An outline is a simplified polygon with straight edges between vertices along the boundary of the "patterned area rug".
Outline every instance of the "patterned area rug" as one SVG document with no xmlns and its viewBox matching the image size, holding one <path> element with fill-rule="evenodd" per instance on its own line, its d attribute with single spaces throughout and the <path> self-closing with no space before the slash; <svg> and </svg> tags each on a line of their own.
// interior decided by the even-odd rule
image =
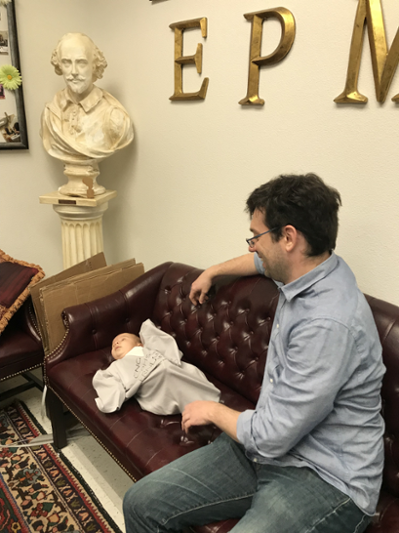
<svg viewBox="0 0 399 533">
<path fill-rule="evenodd" d="M 100 504 L 88 486 L 63 454 L 56 454 L 51 445 L 46 445 L 18 448 L 12 444 L 28 442 L 44 432 L 36 420 L 23 403 L 17 402 L 0 411 L 0 532 L 5 533 L 28 533 L 32 532 L 51 533 L 122 533 Z"/>
</svg>

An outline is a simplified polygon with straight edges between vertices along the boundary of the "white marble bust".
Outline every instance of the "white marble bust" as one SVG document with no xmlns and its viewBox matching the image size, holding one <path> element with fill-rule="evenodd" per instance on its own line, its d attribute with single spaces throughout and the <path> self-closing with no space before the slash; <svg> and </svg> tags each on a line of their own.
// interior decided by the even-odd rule
<svg viewBox="0 0 399 533">
<path fill-rule="evenodd" d="M 59 189 L 61 193 L 74 196 L 91 196 L 100 194 L 106 190 L 97 184 L 96 179 L 99 173 L 98 163 L 128 145 L 133 139 L 133 127 L 129 116 L 125 109 L 112 95 L 96 86 L 94 82 L 102 76 L 107 64 L 103 54 L 88 36 L 80 33 L 68 33 L 62 37 L 52 54 L 51 62 L 57 74 L 62 75 L 66 84 L 66 88 L 57 93 L 51 103 L 46 104 L 42 116 L 41 133 L 44 147 L 50 155 L 64 162 L 65 166 L 64 172 L 70 181 Z"/>
</svg>

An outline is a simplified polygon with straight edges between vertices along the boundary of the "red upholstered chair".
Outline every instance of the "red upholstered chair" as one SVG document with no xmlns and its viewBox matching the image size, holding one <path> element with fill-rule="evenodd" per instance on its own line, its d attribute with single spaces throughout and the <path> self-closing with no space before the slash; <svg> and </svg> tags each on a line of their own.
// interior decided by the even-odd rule
<svg viewBox="0 0 399 533">
<path fill-rule="evenodd" d="M 15 388 L 0 394 L 0 400 L 3 400 L 12 395 L 18 394 L 34 386 L 42 388 L 41 381 L 36 378 L 30 371 L 43 365 L 44 354 L 40 337 L 37 327 L 32 303 L 30 297 L 11 319 L 5 329 L 0 336 L 0 382 L 21 374 L 28 382 Z"/>
<path fill-rule="evenodd" d="M 36 385 L 42 388 L 42 383 L 30 371 L 43 365 L 44 353 L 29 292 L 31 286 L 45 276 L 44 272 L 39 266 L 16 260 L 12 258 L 0 250 L 0 382 L 21 374 L 27 379 L 27 383 L 6 392 L 0 395 L 0 401 Z"/>
</svg>

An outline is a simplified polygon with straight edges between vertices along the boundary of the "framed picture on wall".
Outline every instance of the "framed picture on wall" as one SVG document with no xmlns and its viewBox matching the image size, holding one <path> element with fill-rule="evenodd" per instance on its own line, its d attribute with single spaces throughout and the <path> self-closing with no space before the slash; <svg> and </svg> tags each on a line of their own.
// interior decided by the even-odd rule
<svg viewBox="0 0 399 533">
<path fill-rule="evenodd" d="M 28 149 L 28 141 L 22 85 L 14 90 L 7 90 L 7 88 L 0 84 L 0 150 L 21 149 Z M 5 65 L 11 65 L 21 72 L 19 54 L 15 10 L 14 0 L 5 5 L 0 4 L 0 68 Z"/>
</svg>

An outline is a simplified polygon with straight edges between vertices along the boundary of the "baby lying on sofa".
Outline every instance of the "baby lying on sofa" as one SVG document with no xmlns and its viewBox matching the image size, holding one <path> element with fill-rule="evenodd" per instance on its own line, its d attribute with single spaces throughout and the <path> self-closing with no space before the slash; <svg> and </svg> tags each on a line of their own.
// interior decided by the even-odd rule
<svg viewBox="0 0 399 533">
<path fill-rule="evenodd" d="M 115 360 L 106 370 L 98 370 L 93 378 L 93 386 L 98 396 L 95 400 L 100 411 L 107 413 L 120 409 L 123 402 L 134 395 L 142 409 L 157 414 L 163 415 L 181 413 L 186 405 L 196 400 L 203 400 L 220 401 L 220 391 L 211 383 L 207 379 L 203 373 L 195 366 L 181 361 L 182 354 L 172 336 L 157 328 L 149 319 L 142 324 L 140 331 L 140 338 L 133 334 L 125 333 L 118 335 L 113 341 L 111 354 Z"/>
</svg>

